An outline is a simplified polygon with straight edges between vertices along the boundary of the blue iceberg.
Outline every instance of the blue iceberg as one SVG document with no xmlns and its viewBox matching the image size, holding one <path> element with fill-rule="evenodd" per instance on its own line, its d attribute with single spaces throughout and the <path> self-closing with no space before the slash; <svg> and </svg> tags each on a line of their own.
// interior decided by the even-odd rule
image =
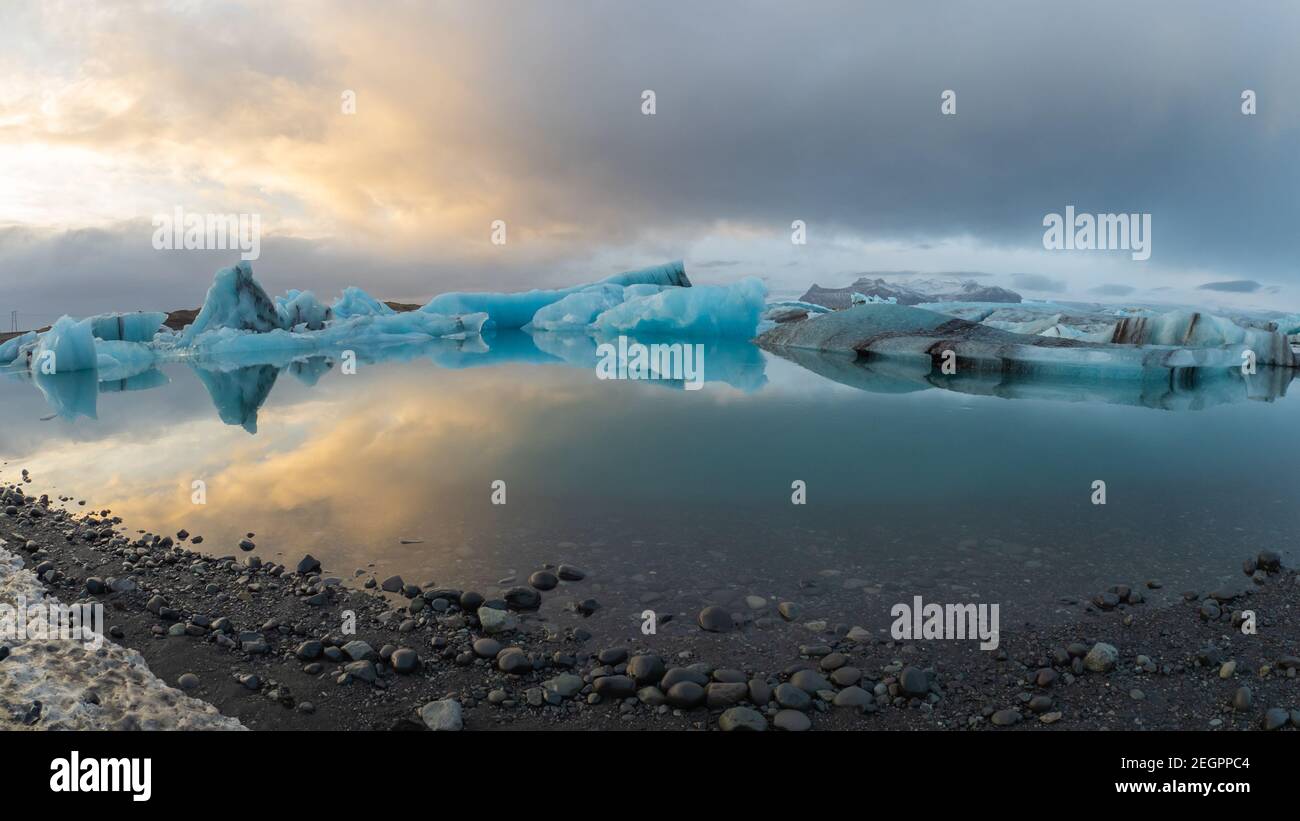
<svg viewBox="0 0 1300 821">
<path fill-rule="evenodd" d="M 667 264 L 616 274 L 597 283 L 556 290 L 535 290 L 517 293 L 467 292 L 452 292 L 437 296 L 419 310 L 428 313 L 451 315 L 483 312 L 487 314 L 495 327 L 502 329 L 519 329 L 530 323 L 540 310 L 571 295 L 601 284 L 625 286 L 637 284 L 687 288 L 691 286 L 682 262 L 677 261 Z"/>
</svg>

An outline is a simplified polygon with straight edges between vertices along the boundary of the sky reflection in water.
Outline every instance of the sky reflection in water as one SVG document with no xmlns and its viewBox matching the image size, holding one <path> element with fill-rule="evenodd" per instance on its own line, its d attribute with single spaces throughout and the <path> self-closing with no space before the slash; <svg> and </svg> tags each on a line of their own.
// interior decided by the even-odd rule
<svg viewBox="0 0 1300 821">
<path fill-rule="evenodd" d="M 882 628 L 890 605 L 918 593 L 941 601 L 1000 600 L 1005 625 L 1051 617 L 1062 596 L 1087 596 L 1113 584 L 1161 578 L 1169 594 L 1239 576 L 1240 559 L 1266 546 L 1294 558 L 1290 539 L 1299 524 L 1291 488 L 1297 459 L 1295 403 L 1280 396 L 1288 379 L 1264 373 L 1253 385 L 1221 377 L 1163 392 L 971 383 L 929 386 L 926 375 L 804 354 L 781 359 L 744 342 L 708 346 L 703 391 L 663 383 L 598 381 L 590 339 L 549 337 L 540 345 L 522 334 L 490 338 L 485 350 L 443 344 L 363 359 L 356 375 L 344 375 L 327 359 L 221 369 L 170 365 L 131 384 L 66 383 L 34 392 L 17 377 L 0 379 L 0 448 L 9 481 L 21 466 L 31 470 L 37 488 L 88 500 L 87 509 L 110 508 L 135 528 L 204 534 L 206 550 L 229 555 L 244 532 L 254 532 L 263 560 L 293 561 L 310 551 L 344 580 L 359 570 L 493 592 L 501 577 L 524 577 L 543 562 L 573 561 L 592 573 L 580 592 L 557 591 L 553 608 L 574 595 L 595 595 L 605 607 L 590 626 L 621 631 L 645 606 L 689 615 L 703 603 L 731 603 L 740 611 L 746 595 L 811 602 L 811 612 Z M 808 505 L 791 505 L 791 482 L 807 482 Z M 1089 503 L 1094 479 L 1107 481 L 1107 505 Z M 491 483 L 506 481 L 507 505 L 490 504 Z M 190 503 L 194 480 L 206 482 L 207 505 Z M 1261 386 L 1275 401 L 1246 401 Z M 54 409 L 83 414 L 43 420 Z"/>
</svg>

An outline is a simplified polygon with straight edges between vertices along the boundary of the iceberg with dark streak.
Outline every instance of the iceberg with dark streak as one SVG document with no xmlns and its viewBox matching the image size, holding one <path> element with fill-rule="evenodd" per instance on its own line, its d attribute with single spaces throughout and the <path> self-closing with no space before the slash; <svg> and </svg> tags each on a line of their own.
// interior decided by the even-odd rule
<svg viewBox="0 0 1300 821">
<path fill-rule="evenodd" d="M 924 303 L 918 307 L 1015 333 L 1074 339 L 1088 342 L 1199 348 L 1234 346 L 1254 352 L 1257 364 L 1295 367 L 1296 360 L 1288 340 L 1288 321 L 1241 315 L 1217 315 L 1190 308 L 1157 309 L 1143 306 L 1121 307 L 1067 303 L 1024 303 L 1010 306 L 975 302 Z"/>
<path fill-rule="evenodd" d="M 1265 364 L 1260 358 L 1254 373 L 1243 368 L 1245 344 L 1238 342 L 1201 346 L 1113 343 L 1016 333 L 916 307 L 884 304 L 871 304 L 778 325 L 758 337 L 759 346 L 836 381 L 869 390 L 896 392 L 934 387 L 962 392 L 1006 397 L 1108 402 L 1171 409 L 1193 409 L 1244 399 L 1269 400 L 1283 395 L 1295 373 L 1296 357 L 1289 347 L 1254 352 L 1279 361 Z"/>
</svg>

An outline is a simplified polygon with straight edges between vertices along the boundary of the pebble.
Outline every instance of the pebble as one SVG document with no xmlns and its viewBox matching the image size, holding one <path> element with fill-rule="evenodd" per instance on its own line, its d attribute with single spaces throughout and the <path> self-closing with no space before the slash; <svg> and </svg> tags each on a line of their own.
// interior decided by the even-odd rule
<svg viewBox="0 0 1300 821">
<path fill-rule="evenodd" d="M 915 667 L 906 667 L 901 672 L 899 679 L 899 686 L 906 695 L 920 697 L 927 695 L 929 691 L 929 680 L 925 672 Z"/>
<path fill-rule="evenodd" d="M 855 685 L 861 680 L 861 672 L 858 668 L 850 666 L 842 666 L 832 672 L 830 677 L 832 682 L 837 686 L 844 687 Z"/>
<path fill-rule="evenodd" d="M 1235 691 L 1232 700 L 1233 709 L 1239 712 L 1249 711 L 1253 703 L 1253 694 L 1249 687 L 1242 686 Z"/>
<path fill-rule="evenodd" d="M 532 670 L 532 663 L 522 649 L 517 647 L 511 647 L 502 651 L 497 657 L 497 666 L 500 671 L 509 674 L 521 675 Z"/>
<path fill-rule="evenodd" d="M 551 590 L 558 586 L 559 580 L 555 574 L 548 571 L 537 571 L 530 576 L 528 581 L 530 585 L 538 590 L 545 591 Z"/>
<path fill-rule="evenodd" d="M 573 674 L 565 673 L 543 682 L 543 688 L 550 692 L 555 693 L 562 698 L 571 698 L 579 693 L 585 685 L 582 678 Z"/>
<path fill-rule="evenodd" d="M 504 633 L 515 630 L 519 624 L 516 616 L 503 610 L 484 606 L 477 609 L 477 615 L 481 626 L 484 632 L 492 635 Z"/>
<path fill-rule="evenodd" d="M 665 675 L 666 669 L 664 661 L 659 656 L 651 654 L 640 654 L 631 658 L 627 666 L 627 674 L 636 681 L 638 685 L 658 684 Z"/>
<path fill-rule="evenodd" d="M 1019 711 L 1012 709 L 1003 709 L 995 712 L 991 718 L 991 722 L 996 726 L 1010 726 L 1018 723 L 1022 720 L 1022 716 Z"/>
<path fill-rule="evenodd" d="M 378 680 L 378 676 L 375 666 L 371 660 L 361 660 L 348 663 L 343 668 L 345 675 L 345 679 L 348 677 L 362 681 L 369 684 L 373 684 Z"/>
<path fill-rule="evenodd" d="M 819 664 L 821 669 L 828 672 L 836 670 L 846 664 L 848 659 L 843 653 L 833 652 L 822 658 Z"/>
<path fill-rule="evenodd" d="M 1089 650 L 1084 658 L 1083 665 L 1090 671 L 1101 673 L 1106 673 L 1113 669 L 1119 660 L 1119 652 L 1113 645 L 1098 642 Z"/>
<path fill-rule="evenodd" d="M 705 700 L 705 689 L 700 685 L 691 681 L 680 681 L 665 692 L 668 702 L 675 707 L 686 709 L 692 709 L 703 704 Z"/>
<path fill-rule="evenodd" d="M 420 709 L 420 717 L 429 729 L 435 731 L 460 731 L 463 727 L 462 711 L 461 704 L 452 698 L 427 703 Z"/>
<path fill-rule="evenodd" d="M 535 610 L 540 607 L 542 599 L 541 594 L 535 590 L 527 587 L 517 586 L 504 591 L 503 597 L 509 608 L 516 610 Z"/>
<path fill-rule="evenodd" d="M 737 704 L 746 698 L 748 694 L 748 687 L 747 683 L 727 682 L 714 682 L 705 687 L 705 697 L 706 705 L 711 709 L 726 708 Z"/>
<path fill-rule="evenodd" d="M 606 676 L 595 679 L 593 686 L 594 693 L 599 696 L 619 699 L 635 696 L 637 689 L 636 684 L 630 677 L 620 675 Z"/>
<path fill-rule="evenodd" d="M 729 612 L 724 608 L 717 606 L 709 606 L 700 611 L 698 618 L 699 627 L 710 632 L 725 632 L 734 629 L 734 622 Z"/>
<path fill-rule="evenodd" d="M 774 693 L 777 703 L 783 707 L 798 710 L 808 710 L 811 706 L 811 698 L 809 694 L 794 684 L 787 682 L 777 686 Z"/>
<path fill-rule="evenodd" d="M 748 731 L 765 731 L 767 727 L 766 719 L 757 711 L 747 707 L 732 707 L 722 713 L 718 720 L 719 727 L 723 732 Z"/>
<path fill-rule="evenodd" d="M 806 714 L 796 709 L 785 709 L 778 712 L 773 719 L 773 725 L 776 729 L 789 732 L 801 732 L 811 729 L 812 723 Z"/>
<path fill-rule="evenodd" d="M 800 670 L 791 676 L 790 683 L 809 694 L 814 694 L 820 691 L 833 689 L 831 685 L 824 676 L 813 670 Z"/>
<path fill-rule="evenodd" d="M 1287 725 L 1290 719 L 1290 714 L 1286 709 L 1280 708 L 1270 708 L 1265 713 L 1262 720 L 1262 728 L 1267 731 L 1277 730 Z"/>
<path fill-rule="evenodd" d="M 180 676 L 178 680 L 178 686 L 183 690 L 192 690 L 200 687 L 200 680 L 194 673 L 187 673 Z"/>
<path fill-rule="evenodd" d="M 418 656 L 414 650 L 409 648 L 400 648 L 393 652 L 391 657 L 390 662 L 395 672 L 405 675 L 415 672 L 419 666 L 419 660 Z"/>
<path fill-rule="evenodd" d="M 558 576 L 561 580 L 570 581 L 582 581 L 586 576 L 585 572 L 573 566 L 562 564 L 557 569 Z"/>
<path fill-rule="evenodd" d="M 627 648 L 621 647 L 603 649 L 598 655 L 598 660 L 602 665 L 613 666 L 620 664 L 627 660 L 628 656 Z"/>
<path fill-rule="evenodd" d="M 874 702 L 874 697 L 862 688 L 855 686 L 849 686 L 839 691 L 835 696 L 832 703 L 836 707 L 844 707 L 860 709 L 864 709 L 870 704 Z"/>
<path fill-rule="evenodd" d="M 683 667 L 670 668 L 664 675 L 659 686 L 664 689 L 669 689 L 675 684 L 681 681 L 691 681 L 703 687 L 709 682 L 708 676 L 696 670 Z"/>
<path fill-rule="evenodd" d="M 637 699 L 642 703 L 651 707 L 658 707 L 667 703 L 667 699 L 664 693 L 656 686 L 646 686 L 637 691 Z"/>
<path fill-rule="evenodd" d="M 374 661 L 379 658 L 378 654 L 367 642 L 360 640 L 352 640 L 343 645 L 341 649 L 348 657 L 354 661 Z"/>
</svg>

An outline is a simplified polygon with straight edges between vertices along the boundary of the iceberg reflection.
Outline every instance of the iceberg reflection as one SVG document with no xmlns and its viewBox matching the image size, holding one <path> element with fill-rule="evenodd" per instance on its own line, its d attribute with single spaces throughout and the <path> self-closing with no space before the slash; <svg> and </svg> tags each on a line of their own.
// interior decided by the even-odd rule
<svg viewBox="0 0 1300 821">
<path fill-rule="evenodd" d="M 1068 371 L 1045 368 L 1026 370 L 967 369 L 944 375 L 927 357 L 859 356 L 794 348 L 774 349 L 770 352 L 821 376 L 852 388 L 873 393 L 907 393 L 935 388 L 966 394 L 1011 399 L 1025 399 L 1129 405 L 1166 410 L 1197 410 L 1250 400 L 1271 401 L 1284 396 L 1296 370 L 1284 367 L 1260 366 L 1255 374 L 1246 375 L 1233 368 L 1166 367 L 1098 369 L 1084 379 L 1076 368 Z"/>
</svg>

